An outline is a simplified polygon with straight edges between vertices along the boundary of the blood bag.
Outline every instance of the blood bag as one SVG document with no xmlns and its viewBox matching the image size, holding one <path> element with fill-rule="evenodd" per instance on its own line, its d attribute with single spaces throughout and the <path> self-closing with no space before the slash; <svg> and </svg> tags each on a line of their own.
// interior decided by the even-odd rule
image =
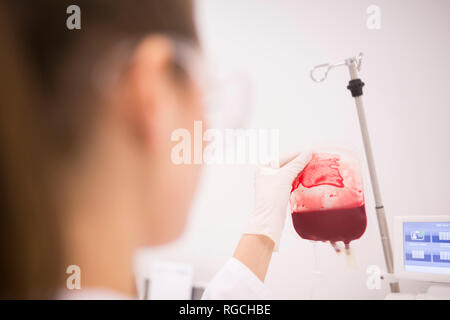
<svg viewBox="0 0 450 320">
<path fill-rule="evenodd" d="M 333 153 L 322 152 L 314 153 L 310 162 L 296 178 L 293 183 L 290 199 L 293 225 L 297 233 L 304 239 L 329 242 L 334 246 L 338 241 L 342 241 L 348 250 L 351 241 L 358 239 L 364 234 L 367 225 L 361 168 L 358 158 L 349 151 L 339 150 L 339 152 Z"/>
</svg>

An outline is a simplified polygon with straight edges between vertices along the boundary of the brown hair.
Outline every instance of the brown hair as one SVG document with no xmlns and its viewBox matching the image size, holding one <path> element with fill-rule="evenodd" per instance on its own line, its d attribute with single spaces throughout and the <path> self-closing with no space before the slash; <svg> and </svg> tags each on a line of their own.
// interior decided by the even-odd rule
<svg viewBox="0 0 450 320">
<path fill-rule="evenodd" d="M 197 37 L 193 20 L 193 8 L 190 0 L 146 0 L 138 1 L 116 0 L 80 0 L 76 1 L 56 0 L 42 0 L 33 4 L 25 0 L 3 0 L 0 6 L 0 91 L 1 102 L 0 117 L 0 259 L 0 298 L 44 298 L 51 297 L 64 275 L 65 269 L 61 264 L 56 209 L 53 192 L 56 168 L 64 159 L 75 156 L 95 121 L 96 110 L 93 105 L 94 90 L 90 81 L 95 64 L 120 40 L 138 39 L 152 33 L 172 34 L 196 42 Z M 81 30 L 69 30 L 66 26 L 67 8 L 74 4 L 81 8 Z"/>
</svg>

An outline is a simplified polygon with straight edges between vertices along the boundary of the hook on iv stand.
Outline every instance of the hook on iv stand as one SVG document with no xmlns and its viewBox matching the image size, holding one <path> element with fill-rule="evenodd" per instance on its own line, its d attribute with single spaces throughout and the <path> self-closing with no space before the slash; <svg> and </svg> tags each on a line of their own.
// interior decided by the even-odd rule
<svg viewBox="0 0 450 320">
<path fill-rule="evenodd" d="M 353 57 L 346 59 L 343 61 L 338 63 L 330 64 L 323 64 L 315 66 L 311 71 L 310 74 L 311 79 L 315 82 L 322 82 L 327 79 L 329 71 L 334 68 L 342 66 L 350 66 L 351 64 L 355 64 L 356 66 L 356 70 L 359 72 L 361 69 L 363 54 L 364 53 L 360 53 L 358 57 Z M 317 76 L 317 71 L 322 70 L 320 69 L 325 69 L 323 76 L 319 78 Z"/>
<path fill-rule="evenodd" d="M 315 66 L 310 73 L 311 79 L 315 82 L 322 82 L 327 79 L 330 70 L 342 66 L 347 66 L 349 70 L 351 79 L 347 88 L 351 92 L 352 96 L 355 100 L 359 121 L 364 147 L 375 203 L 375 207 L 383 250 L 388 274 L 394 274 L 393 259 L 393 254 L 385 212 L 381 196 L 378 178 L 376 172 L 374 159 L 367 125 L 362 97 L 364 84 L 359 77 L 358 73 L 361 69 L 363 54 L 362 52 L 356 57 L 351 57 L 341 62 L 333 64 L 323 64 Z M 399 283 L 393 276 L 389 281 L 391 293 L 396 293 L 400 292 Z M 318 70 L 324 70 L 321 78 L 317 76 Z"/>
</svg>

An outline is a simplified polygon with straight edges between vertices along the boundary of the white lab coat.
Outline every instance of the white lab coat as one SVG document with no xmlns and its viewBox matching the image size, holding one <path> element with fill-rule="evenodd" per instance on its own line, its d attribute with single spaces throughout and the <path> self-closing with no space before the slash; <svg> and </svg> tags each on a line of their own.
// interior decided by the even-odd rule
<svg viewBox="0 0 450 320">
<path fill-rule="evenodd" d="M 247 267 L 238 260 L 232 257 L 214 277 L 207 287 L 201 299 L 214 300 L 228 300 L 263 299 L 269 299 L 269 292 L 265 286 L 254 273 L 250 271 Z"/>
<path fill-rule="evenodd" d="M 205 300 L 240 300 L 253 299 L 257 300 L 270 298 L 268 290 L 263 283 L 258 279 L 256 275 L 237 259 L 231 258 L 220 270 L 213 278 L 207 287 L 202 297 Z M 57 296 L 58 299 L 65 300 L 125 300 L 133 298 L 112 291 L 92 288 L 93 289 L 73 290 L 62 290 Z"/>
</svg>

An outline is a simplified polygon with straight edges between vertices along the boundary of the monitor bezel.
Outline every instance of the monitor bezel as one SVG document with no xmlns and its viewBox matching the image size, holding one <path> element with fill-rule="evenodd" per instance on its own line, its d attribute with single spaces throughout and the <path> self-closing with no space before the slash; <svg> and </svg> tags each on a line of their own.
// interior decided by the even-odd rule
<svg viewBox="0 0 450 320">
<path fill-rule="evenodd" d="M 404 249 L 403 224 L 406 222 L 422 222 L 426 223 L 433 222 L 441 222 L 450 223 L 450 216 L 438 216 L 434 215 L 432 216 L 398 216 L 394 217 L 394 272 L 396 277 L 400 279 L 407 279 L 431 282 L 446 283 L 450 283 L 450 275 L 406 271 L 404 267 Z"/>
</svg>

